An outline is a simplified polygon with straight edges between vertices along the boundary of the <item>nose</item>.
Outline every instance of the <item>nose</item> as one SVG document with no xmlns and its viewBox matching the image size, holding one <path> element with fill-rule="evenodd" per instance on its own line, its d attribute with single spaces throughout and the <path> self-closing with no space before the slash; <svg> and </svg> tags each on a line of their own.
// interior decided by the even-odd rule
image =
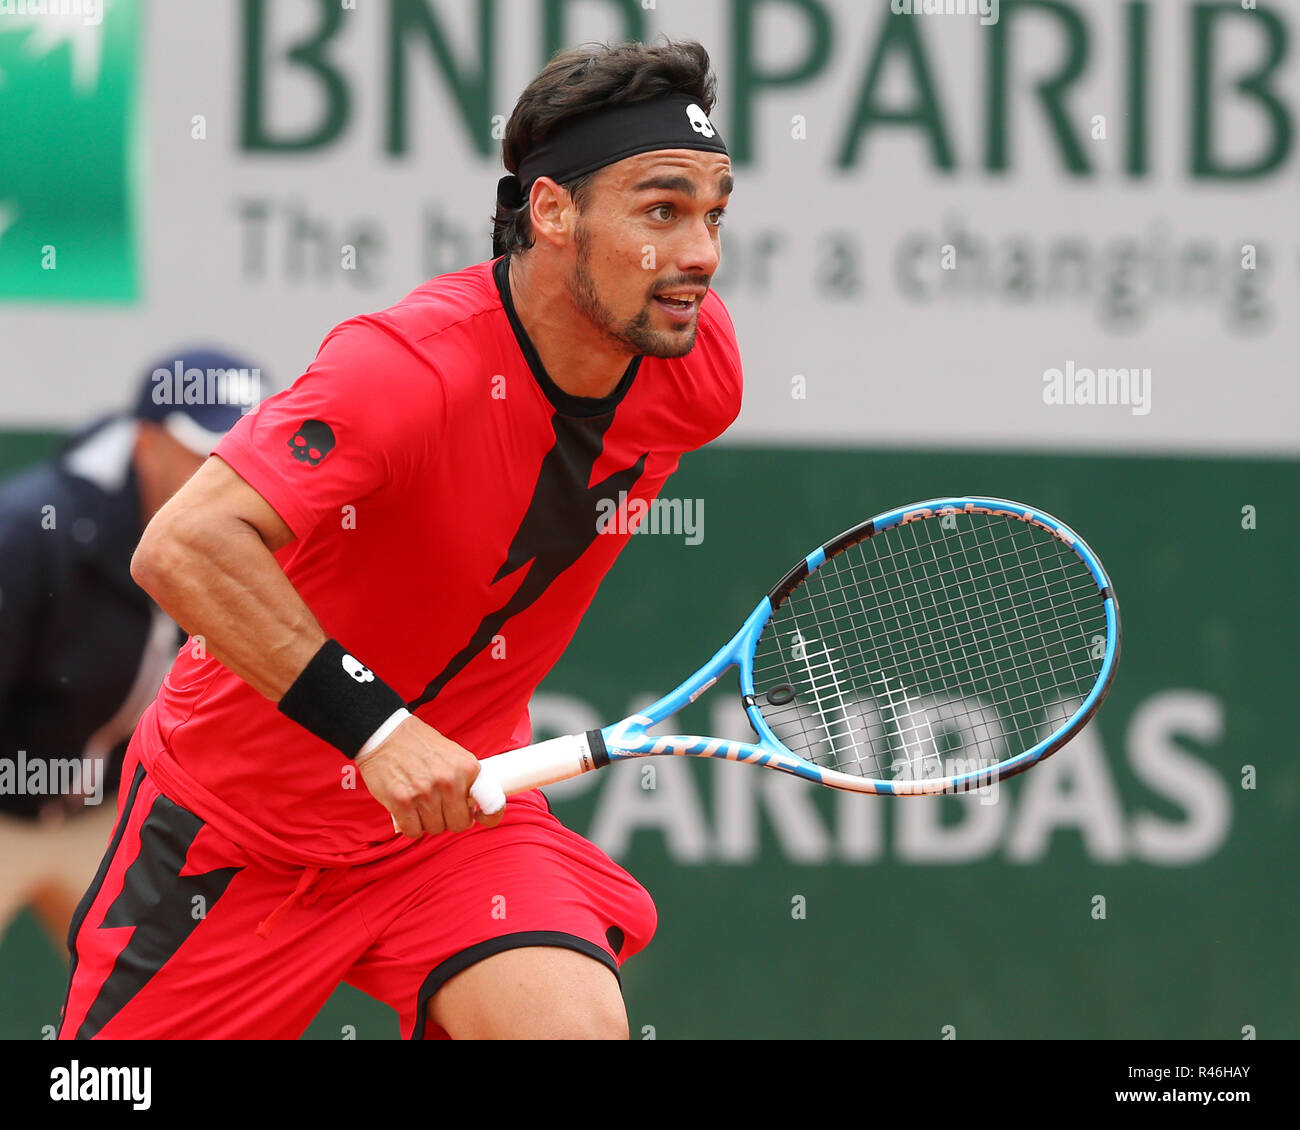
<svg viewBox="0 0 1300 1130">
<path fill-rule="evenodd" d="M 702 217 L 690 225 L 677 254 L 675 267 L 683 274 L 702 274 L 710 277 L 716 272 L 720 259 L 720 248 L 717 229 L 709 224 L 706 217 Z"/>
</svg>

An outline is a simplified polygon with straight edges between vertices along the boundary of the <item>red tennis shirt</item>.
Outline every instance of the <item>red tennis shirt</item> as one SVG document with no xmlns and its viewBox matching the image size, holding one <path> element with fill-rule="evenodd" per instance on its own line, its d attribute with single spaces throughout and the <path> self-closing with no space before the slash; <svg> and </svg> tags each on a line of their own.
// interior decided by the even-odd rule
<svg viewBox="0 0 1300 1130">
<path fill-rule="evenodd" d="M 630 536 L 626 520 L 597 532 L 612 505 L 654 500 L 684 454 L 720 435 L 740 411 L 742 377 L 734 329 L 722 301 L 710 291 L 702 303 L 695 347 L 681 359 L 635 358 L 613 394 L 599 400 L 569 396 L 548 377 L 512 306 L 504 258 L 432 280 L 387 310 L 342 322 L 324 341 L 314 362 L 291 388 L 269 399 L 227 435 L 215 452 L 271 505 L 296 535 L 276 559 L 323 629 L 397 691 L 420 718 L 481 757 L 529 742 L 528 700 L 570 642 L 601 581 Z M 298 725 L 190 640 L 140 724 L 140 757 L 165 793 L 247 848 L 294 863 L 358 863 L 399 850 L 409 842 L 393 834 L 390 818 L 343 755 Z"/>
</svg>

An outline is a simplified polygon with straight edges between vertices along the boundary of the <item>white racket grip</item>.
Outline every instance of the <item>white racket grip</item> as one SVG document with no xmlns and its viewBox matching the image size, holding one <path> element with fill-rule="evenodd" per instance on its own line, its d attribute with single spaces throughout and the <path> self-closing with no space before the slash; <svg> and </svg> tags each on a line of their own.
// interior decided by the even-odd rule
<svg viewBox="0 0 1300 1130">
<path fill-rule="evenodd" d="M 608 757 L 599 738 L 599 730 L 584 734 L 566 735 L 480 760 L 480 772 L 469 792 L 483 814 L 492 815 L 504 807 L 507 796 L 577 776 L 607 763 Z"/>
</svg>

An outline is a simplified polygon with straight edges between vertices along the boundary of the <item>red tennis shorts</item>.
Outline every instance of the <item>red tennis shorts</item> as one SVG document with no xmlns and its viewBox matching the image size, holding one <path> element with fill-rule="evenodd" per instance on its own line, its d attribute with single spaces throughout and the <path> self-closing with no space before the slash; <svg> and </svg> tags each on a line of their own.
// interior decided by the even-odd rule
<svg viewBox="0 0 1300 1130">
<path fill-rule="evenodd" d="M 654 904 L 645 889 L 595 845 L 560 824 L 537 791 L 512 798 L 498 827 L 423 837 L 395 855 L 370 863 L 332 869 L 283 865 L 251 855 L 160 792 L 132 751 L 123 770 L 117 821 L 106 853 L 69 931 L 70 981 L 59 1038 L 298 1038 L 342 981 L 396 1009 L 402 1038 L 446 1038 L 446 1032 L 426 1020 L 426 1004 L 446 981 L 477 961 L 510 948 L 541 945 L 570 948 L 602 962 L 617 974 L 623 961 L 649 944 L 658 920 Z"/>
</svg>

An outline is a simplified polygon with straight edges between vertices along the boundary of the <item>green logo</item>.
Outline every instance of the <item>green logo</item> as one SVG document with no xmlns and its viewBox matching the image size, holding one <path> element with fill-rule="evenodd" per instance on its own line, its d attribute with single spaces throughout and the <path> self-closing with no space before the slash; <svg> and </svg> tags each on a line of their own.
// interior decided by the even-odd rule
<svg viewBox="0 0 1300 1130">
<path fill-rule="evenodd" d="M 0 301 L 134 301 L 138 296 L 135 148 L 137 76 L 140 64 L 139 0 L 0 0 Z"/>
</svg>

